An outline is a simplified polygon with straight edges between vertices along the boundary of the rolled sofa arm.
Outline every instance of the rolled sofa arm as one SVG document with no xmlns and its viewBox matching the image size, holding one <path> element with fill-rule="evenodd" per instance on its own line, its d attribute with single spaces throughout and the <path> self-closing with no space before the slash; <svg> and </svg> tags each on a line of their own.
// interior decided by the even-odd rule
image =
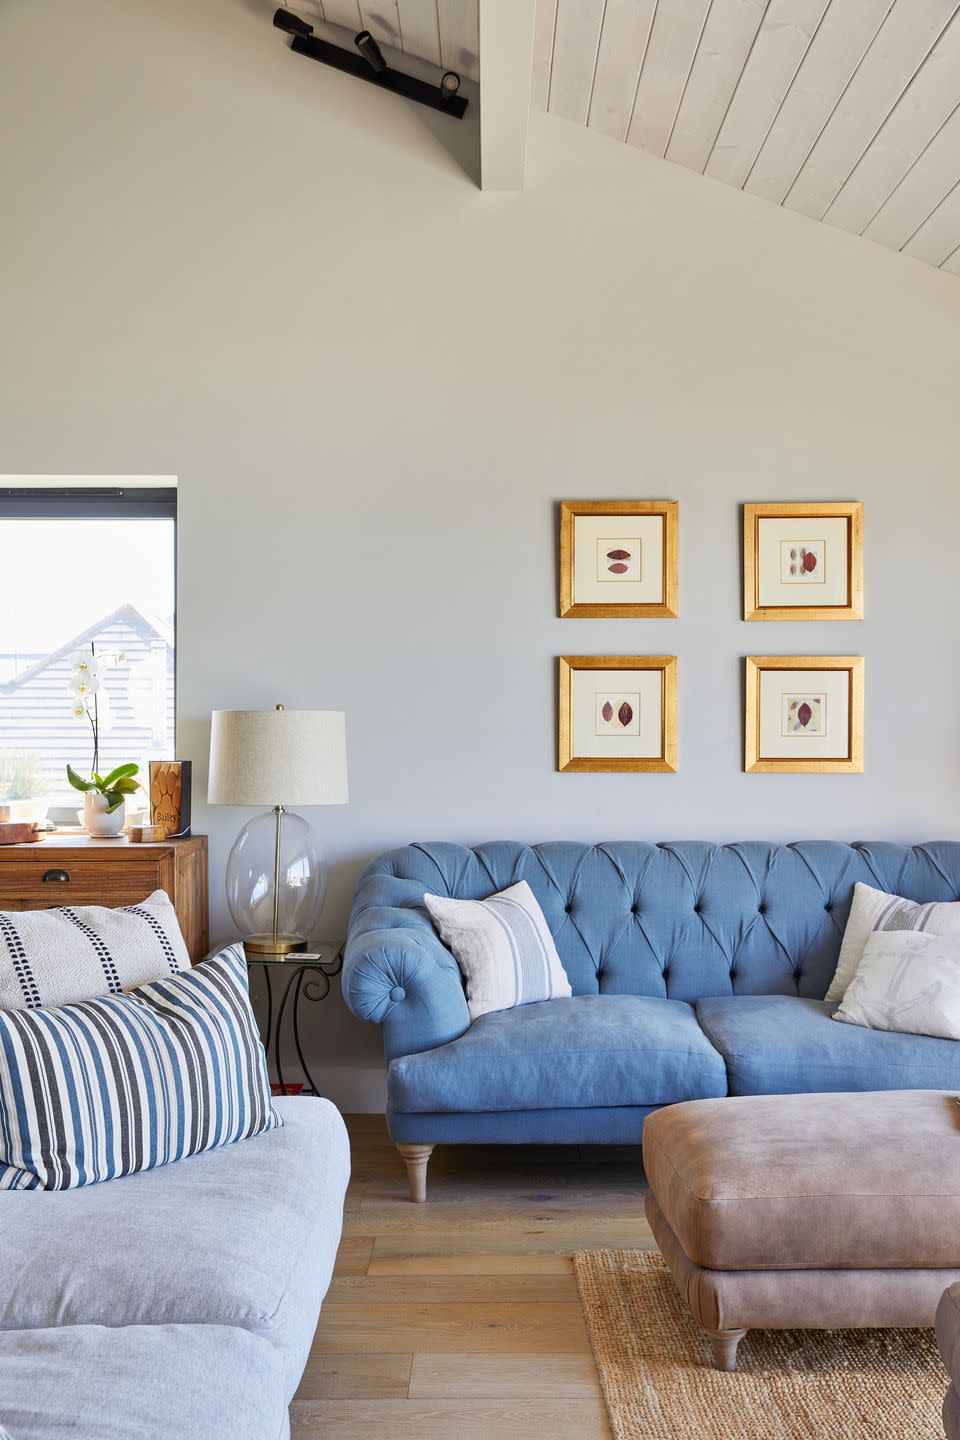
<svg viewBox="0 0 960 1440">
<path fill-rule="evenodd" d="M 344 959 L 342 986 L 347 1005 L 358 1018 L 374 1021 L 382 1026 L 387 1060 L 433 1048 L 459 1037 L 468 1029 L 470 1022 L 460 972 L 452 955 L 430 930 L 413 926 L 372 928 L 352 924 Z"/>
</svg>

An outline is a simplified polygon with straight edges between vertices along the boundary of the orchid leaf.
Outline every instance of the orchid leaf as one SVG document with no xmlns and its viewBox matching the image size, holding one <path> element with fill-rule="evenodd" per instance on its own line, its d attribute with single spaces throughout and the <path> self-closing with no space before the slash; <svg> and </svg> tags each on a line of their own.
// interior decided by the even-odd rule
<svg viewBox="0 0 960 1440">
<path fill-rule="evenodd" d="M 97 787 L 95 781 L 87 781 L 83 779 L 68 765 L 67 768 L 67 778 L 72 787 L 85 793 L 95 790 Z"/>
<path fill-rule="evenodd" d="M 118 766 L 102 779 L 101 783 L 105 791 L 115 786 L 118 781 L 136 774 L 139 768 L 137 764 L 133 763 L 129 763 Z"/>
</svg>

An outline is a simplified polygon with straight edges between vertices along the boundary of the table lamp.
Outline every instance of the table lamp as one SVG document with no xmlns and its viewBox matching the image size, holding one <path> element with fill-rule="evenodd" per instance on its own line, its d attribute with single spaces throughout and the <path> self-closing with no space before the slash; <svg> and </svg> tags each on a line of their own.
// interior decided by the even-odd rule
<svg viewBox="0 0 960 1440">
<path fill-rule="evenodd" d="M 207 802 L 214 805 L 271 806 L 271 810 L 252 819 L 241 831 L 227 861 L 226 880 L 227 904 L 248 952 L 261 958 L 280 960 L 292 951 L 305 950 L 324 903 L 327 880 L 326 863 L 308 822 L 285 806 L 342 804 L 348 801 L 344 712 L 289 710 L 278 704 L 273 710 L 213 711 Z"/>
</svg>

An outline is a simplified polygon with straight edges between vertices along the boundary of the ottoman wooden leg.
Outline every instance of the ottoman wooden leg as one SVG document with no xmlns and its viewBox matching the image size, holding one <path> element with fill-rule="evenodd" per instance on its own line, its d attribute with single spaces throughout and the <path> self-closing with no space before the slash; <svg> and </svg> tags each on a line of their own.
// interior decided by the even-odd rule
<svg viewBox="0 0 960 1440">
<path fill-rule="evenodd" d="M 426 1198 L 426 1185 L 427 1165 L 434 1147 L 430 1144 L 398 1144 L 398 1149 L 405 1163 L 411 1200 L 415 1202 L 424 1202 Z"/>
<path fill-rule="evenodd" d="M 740 1341 L 748 1332 L 744 1329 L 732 1329 L 734 1330 L 710 1331 L 705 1332 L 712 1349 L 716 1366 L 719 1370 L 727 1372 L 734 1372 L 736 1368 L 737 1349 Z"/>
</svg>

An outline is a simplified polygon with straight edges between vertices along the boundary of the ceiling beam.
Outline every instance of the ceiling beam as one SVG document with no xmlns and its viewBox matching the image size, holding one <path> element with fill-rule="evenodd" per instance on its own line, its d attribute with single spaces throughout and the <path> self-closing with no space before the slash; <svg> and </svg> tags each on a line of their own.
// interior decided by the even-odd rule
<svg viewBox="0 0 960 1440">
<path fill-rule="evenodd" d="M 535 7 L 535 0 L 479 0 L 481 188 L 485 190 L 521 190 L 523 186 L 528 119 L 530 107 Z"/>
</svg>

